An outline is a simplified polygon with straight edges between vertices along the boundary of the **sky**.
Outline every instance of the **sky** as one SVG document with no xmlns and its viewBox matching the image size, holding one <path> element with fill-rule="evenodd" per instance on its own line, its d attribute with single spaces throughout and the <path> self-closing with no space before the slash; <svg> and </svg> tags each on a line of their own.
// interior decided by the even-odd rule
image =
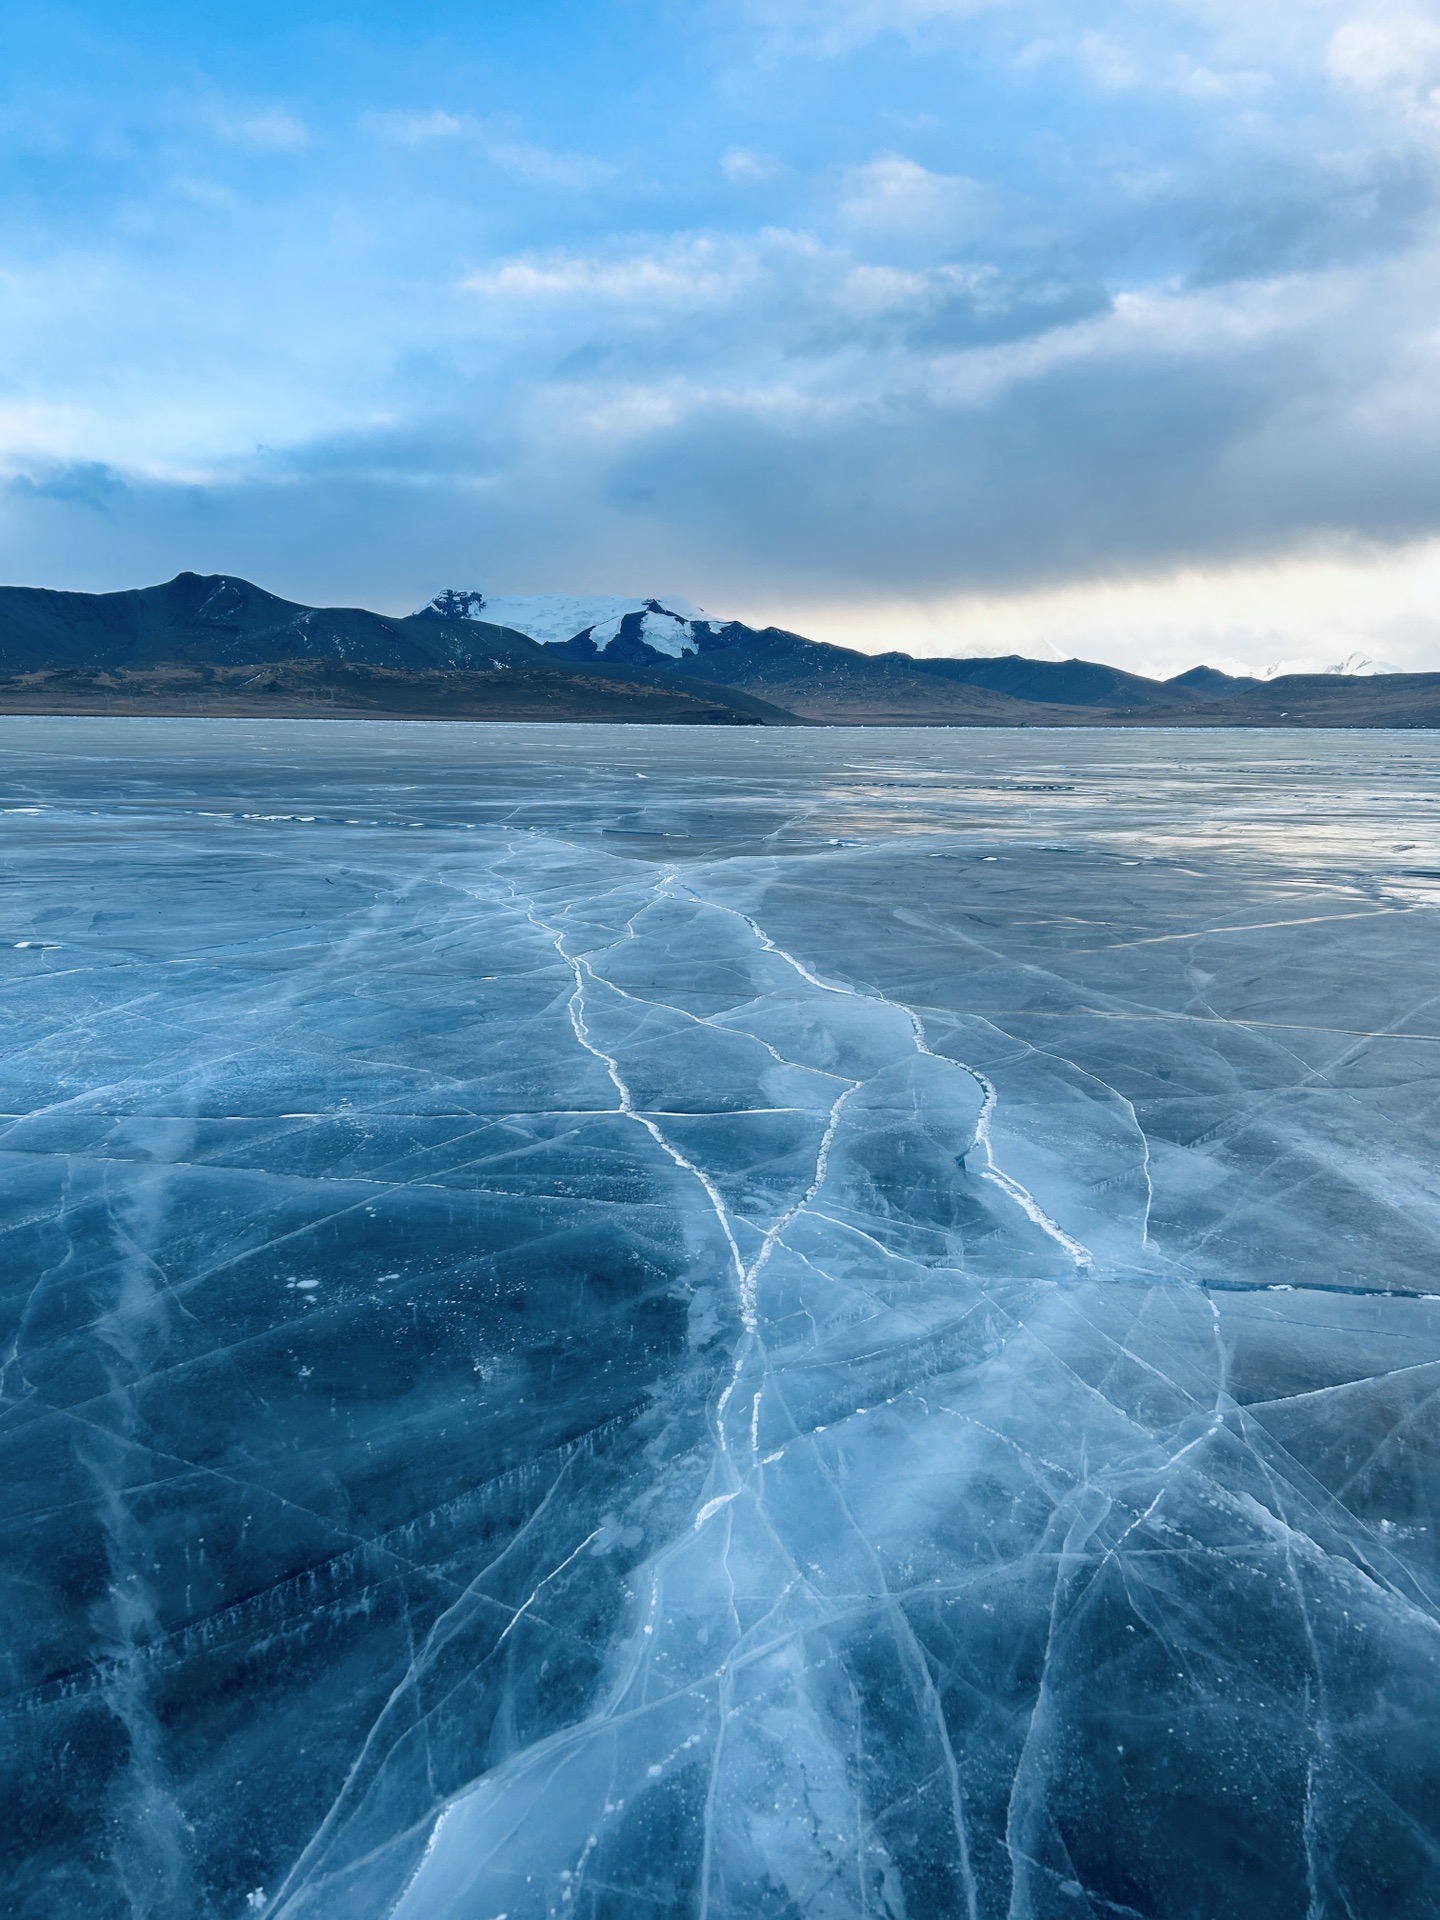
<svg viewBox="0 0 1440 1920">
<path fill-rule="evenodd" d="M 186 569 L 238 573 L 300 601 L 410 611 L 440 588 L 659 595 L 873 650 L 1086 656 L 1160 674 L 1194 665 L 1324 667 L 1357 651 L 1399 667 L 1440 669 L 1440 7 L 1333 0 L 408 0 L 8 1 L 0 18 L 0 579 L 92 591 L 147 584 Z"/>
</svg>

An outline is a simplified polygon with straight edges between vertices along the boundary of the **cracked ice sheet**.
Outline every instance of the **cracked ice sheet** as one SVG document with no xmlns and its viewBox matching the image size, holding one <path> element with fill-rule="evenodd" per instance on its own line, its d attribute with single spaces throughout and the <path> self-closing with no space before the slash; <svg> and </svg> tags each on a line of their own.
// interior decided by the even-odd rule
<svg viewBox="0 0 1440 1920">
<path fill-rule="evenodd" d="M 1440 1061 L 1440 744 L 1426 736 L 885 734 L 14 720 L 4 721 L 3 1399 L 8 1910 L 19 1914 L 527 1920 L 544 1915 L 874 1916 L 1428 1916 L 1437 1913 L 1436 1071 Z"/>
</svg>

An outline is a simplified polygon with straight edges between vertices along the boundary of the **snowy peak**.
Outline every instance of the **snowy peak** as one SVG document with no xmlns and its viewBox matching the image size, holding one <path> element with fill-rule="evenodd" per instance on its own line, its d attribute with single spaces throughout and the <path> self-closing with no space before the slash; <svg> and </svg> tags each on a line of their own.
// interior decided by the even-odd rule
<svg viewBox="0 0 1440 1920">
<path fill-rule="evenodd" d="M 1323 677 L 1342 681 L 1401 673 L 1391 662 L 1357 651 L 1323 668 L 1299 659 L 1277 660 L 1257 675 L 1198 667 L 1163 683 L 1091 662 L 1037 656 L 912 658 L 906 654 L 861 655 L 772 627 L 756 629 L 741 621 L 714 618 L 684 599 L 576 594 L 488 595 L 477 589 L 448 588 L 436 594 L 417 616 L 444 622 L 485 622 L 512 629 L 572 660 L 599 664 L 609 671 L 630 667 L 677 672 L 771 697 L 782 682 L 788 687 L 830 685 L 838 671 L 852 678 L 908 672 L 922 681 L 949 681 L 1044 705 L 1133 708 L 1238 696 L 1278 679 Z"/>
<path fill-rule="evenodd" d="M 546 645 L 558 646 L 586 638 L 601 653 L 623 636 L 673 660 L 698 650 L 693 628 L 706 620 L 702 610 L 683 600 L 593 595 L 487 595 L 478 590 L 444 589 L 417 612 L 420 618 L 481 621 L 508 627 Z"/>
<path fill-rule="evenodd" d="M 616 641 L 624 639 L 676 660 L 698 651 L 694 619 L 665 606 L 652 599 L 635 608 L 594 625 L 575 638 L 588 638 L 598 652 L 603 653 Z"/>
<path fill-rule="evenodd" d="M 1353 677 L 1366 677 L 1401 672 L 1399 668 L 1388 662 L 1376 659 L 1359 652 L 1352 652 L 1344 660 L 1325 670 L 1330 674 Z"/>
<path fill-rule="evenodd" d="M 1334 664 L 1318 669 L 1302 660 L 1284 660 L 1271 664 L 1263 670 L 1261 677 L 1267 681 L 1282 677 L 1320 673 L 1328 676 L 1349 677 L 1370 677 L 1399 673 L 1404 669 L 1356 650 Z"/>
<path fill-rule="evenodd" d="M 476 590 L 444 589 L 416 613 L 417 617 L 461 621 L 491 620 L 491 616 L 485 610 L 486 604 L 483 594 Z"/>
</svg>

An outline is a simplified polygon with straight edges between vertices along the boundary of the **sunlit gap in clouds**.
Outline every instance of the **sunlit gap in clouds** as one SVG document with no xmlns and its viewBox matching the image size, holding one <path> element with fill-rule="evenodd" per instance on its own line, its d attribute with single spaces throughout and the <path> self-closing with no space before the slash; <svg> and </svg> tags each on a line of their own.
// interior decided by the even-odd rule
<svg viewBox="0 0 1440 1920">
<path fill-rule="evenodd" d="M 834 602 L 818 599 L 747 601 L 741 617 L 765 618 L 823 640 L 869 652 L 897 649 L 918 655 L 966 657 L 1017 654 L 1036 659 L 1088 658 L 1165 677 L 1203 661 L 1229 673 L 1326 671 L 1338 666 L 1433 670 L 1440 656 L 1440 542 L 1426 541 L 1392 549 L 1321 550 L 1247 564 L 1178 570 L 1149 577 L 1106 579 L 1007 592 L 962 593 L 929 599 Z"/>
</svg>

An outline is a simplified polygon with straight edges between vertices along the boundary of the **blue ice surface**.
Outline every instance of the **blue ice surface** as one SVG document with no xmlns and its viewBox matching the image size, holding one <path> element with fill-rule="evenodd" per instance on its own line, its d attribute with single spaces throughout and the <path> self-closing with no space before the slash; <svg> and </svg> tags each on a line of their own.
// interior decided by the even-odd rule
<svg viewBox="0 0 1440 1920">
<path fill-rule="evenodd" d="M 0 720 L 3 1238 L 4 1911 L 20 1920 L 660 1920 L 1103 1920 L 1415 1920 L 1440 1913 L 1440 1644 L 1436 1509 L 1440 1358 L 1440 737 L 1418 734 L 765 731 L 15 718 Z"/>
</svg>

